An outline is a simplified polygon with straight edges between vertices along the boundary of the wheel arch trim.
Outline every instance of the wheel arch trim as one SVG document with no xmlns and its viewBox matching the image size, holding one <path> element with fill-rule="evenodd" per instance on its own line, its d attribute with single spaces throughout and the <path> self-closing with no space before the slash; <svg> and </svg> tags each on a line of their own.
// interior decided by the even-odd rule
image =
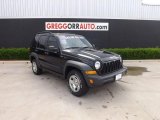
<svg viewBox="0 0 160 120">
<path fill-rule="evenodd" d="M 67 75 L 66 76 L 66 71 L 68 67 L 72 67 L 77 69 L 81 71 L 83 75 L 84 76 L 85 76 L 84 73 L 84 71 L 91 70 L 93 69 L 88 65 L 84 63 L 76 61 L 70 60 L 68 60 L 65 65 L 64 67 L 63 74 L 65 79 Z"/>
<path fill-rule="evenodd" d="M 31 63 L 32 61 L 32 57 L 34 57 L 36 59 L 38 67 L 41 67 L 38 56 L 36 53 L 32 52 L 33 53 L 30 53 L 29 57 Z"/>
</svg>

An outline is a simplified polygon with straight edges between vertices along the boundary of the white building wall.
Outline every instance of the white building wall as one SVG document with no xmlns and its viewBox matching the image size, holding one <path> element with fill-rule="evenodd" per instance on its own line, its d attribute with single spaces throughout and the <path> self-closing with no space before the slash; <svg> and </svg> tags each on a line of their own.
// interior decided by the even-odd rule
<svg viewBox="0 0 160 120">
<path fill-rule="evenodd" d="M 160 6 L 154 6 L 144 5 L 142 4 L 142 0 L 0 0 L 0 18 L 63 18 L 101 18 L 122 19 L 147 19 L 160 20 Z"/>
</svg>

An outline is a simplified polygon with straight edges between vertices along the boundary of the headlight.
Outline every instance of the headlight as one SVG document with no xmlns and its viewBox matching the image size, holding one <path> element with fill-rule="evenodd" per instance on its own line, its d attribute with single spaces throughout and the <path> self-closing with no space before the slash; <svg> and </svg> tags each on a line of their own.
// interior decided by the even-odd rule
<svg viewBox="0 0 160 120">
<path fill-rule="evenodd" d="M 122 58 L 123 57 L 119 56 L 120 60 L 120 62 L 122 62 Z"/>
<path fill-rule="evenodd" d="M 95 67 L 97 70 L 100 69 L 101 65 L 102 64 L 98 61 L 95 62 Z"/>
</svg>

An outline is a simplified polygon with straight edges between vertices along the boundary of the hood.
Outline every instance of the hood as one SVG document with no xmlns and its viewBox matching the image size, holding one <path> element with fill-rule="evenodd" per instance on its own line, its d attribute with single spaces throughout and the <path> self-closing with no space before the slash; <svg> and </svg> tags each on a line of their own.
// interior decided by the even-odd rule
<svg viewBox="0 0 160 120">
<path fill-rule="evenodd" d="M 112 60 L 119 59 L 119 55 L 109 52 L 107 52 L 99 50 L 89 48 L 86 48 L 82 49 L 70 49 L 64 50 L 62 51 L 68 54 L 73 55 L 77 57 L 84 58 L 96 61 L 97 60 L 99 60 L 103 62 Z"/>
</svg>

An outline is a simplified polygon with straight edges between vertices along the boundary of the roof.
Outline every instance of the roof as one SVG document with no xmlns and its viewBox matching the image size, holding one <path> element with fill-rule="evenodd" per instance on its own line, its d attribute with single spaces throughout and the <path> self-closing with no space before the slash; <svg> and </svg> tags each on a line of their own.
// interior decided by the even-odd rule
<svg viewBox="0 0 160 120">
<path fill-rule="evenodd" d="M 81 36 L 81 35 L 70 33 L 56 33 L 49 31 L 44 31 L 36 33 L 39 34 L 53 34 L 55 36 Z"/>
</svg>

